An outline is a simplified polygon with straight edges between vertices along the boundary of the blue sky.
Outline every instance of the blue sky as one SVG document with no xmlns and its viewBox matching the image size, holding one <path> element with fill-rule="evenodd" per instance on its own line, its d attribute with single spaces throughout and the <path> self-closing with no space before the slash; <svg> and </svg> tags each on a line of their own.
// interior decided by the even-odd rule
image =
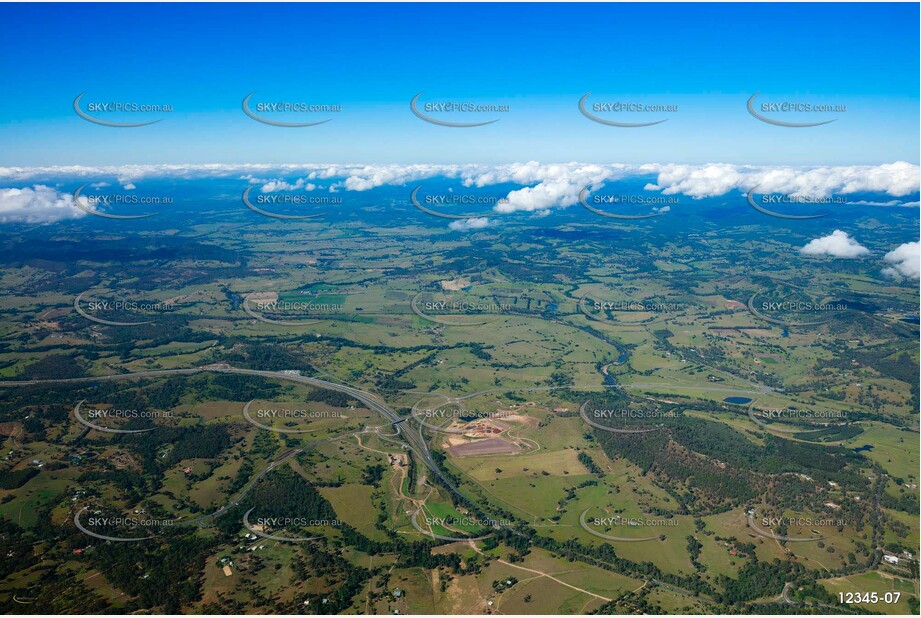
<svg viewBox="0 0 921 618">
<path fill-rule="evenodd" d="M 901 160 L 918 163 L 919 59 L 918 4 L 646 4 L 484 5 L 480 4 L 192 5 L 0 5 L 5 37 L 0 38 L 0 67 L 6 88 L 0 102 L 0 166 L 159 163 L 329 162 L 428 163 L 543 161 L 735 163 L 809 165 L 875 164 Z M 316 127 L 291 129 L 268 126 L 247 118 L 240 109 L 241 98 L 253 91 L 266 100 L 304 101 L 342 105 L 332 122 Z M 409 113 L 409 99 L 422 90 L 426 100 L 456 100 L 506 104 L 512 109 L 495 124 L 463 130 L 427 124 Z M 590 90 L 594 101 L 627 101 L 679 105 L 666 124 L 626 130 L 595 124 L 578 113 L 577 101 Z M 81 91 L 90 100 L 172 104 L 175 112 L 141 116 L 165 118 L 156 125 L 130 129 L 102 127 L 76 117 L 70 105 Z M 802 101 L 848 105 L 845 113 L 815 115 L 837 121 L 821 127 L 790 129 L 759 122 L 746 112 L 745 101 L 758 90 L 769 101 Z"/>
</svg>

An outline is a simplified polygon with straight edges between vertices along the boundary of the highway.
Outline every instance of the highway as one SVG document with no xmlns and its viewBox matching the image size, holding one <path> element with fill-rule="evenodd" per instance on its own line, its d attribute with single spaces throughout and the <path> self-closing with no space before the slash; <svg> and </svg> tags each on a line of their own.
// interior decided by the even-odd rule
<svg viewBox="0 0 921 618">
<path fill-rule="evenodd" d="M 443 486 L 465 502 L 470 502 L 442 471 L 432 456 L 422 432 L 422 427 L 413 427 L 375 395 L 350 386 L 317 378 L 279 371 L 267 371 L 236 368 L 222 363 L 187 369 L 158 370 L 101 376 L 60 379 L 17 381 L 0 381 L 0 387 L 11 387 L 50 384 L 59 384 L 160 377 L 171 375 L 189 375 L 205 372 L 228 373 L 257 376 L 286 381 L 342 392 L 351 396 L 385 417 L 396 430 L 395 436 L 402 437 L 408 446 L 441 481 Z M 309 446 L 284 453 L 250 481 L 231 502 L 212 513 L 184 523 L 202 525 L 207 521 L 219 517 L 238 504 L 264 475 L 296 455 L 320 445 L 356 433 L 351 432 L 320 441 Z M 515 534 L 521 534 L 508 526 L 494 522 L 493 527 L 509 530 Z M 656 584 L 679 590 L 675 587 L 651 579 Z M 545 390 L 545 387 L 532 390 Z"/>
<path fill-rule="evenodd" d="M 382 401 L 372 394 L 350 386 L 311 377 L 267 371 L 230 368 L 220 370 L 235 373 L 289 381 L 348 394 L 367 406 L 371 410 L 379 413 L 392 423 L 397 433 L 403 437 L 409 447 L 442 482 L 445 487 L 460 497 L 465 498 L 448 478 L 443 473 L 432 456 L 427 443 L 422 435 L 421 430 L 407 425 L 404 418 L 391 409 Z"/>
<path fill-rule="evenodd" d="M 18 387 L 35 385 L 85 383 L 101 381 L 152 378 L 174 375 L 190 375 L 204 372 L 227 373 L 255 376 L 304 384 L 309 386 L 337 391 L 347 394 L 383 416 L 394 426 L 398 434 L 404 439 L 408 446 L 419 458 L 441 481 L 445 488 L 466 501 L 465 497 L 442 471 L 435 461 L 419 428 L 413 428 L 404 423 L 405 419 L 397 414 L 375 395 L 347 385 L 293 373 L 235 368 L 227 364 L 220 363 L 195 368 L 155 370 L 111 375 L 56 379 L 13 381 L 0 381 L 0 387 Z M 237 504 L 254 483 L 281 461 L 279 460 L 271 465 L 248 484 L 243 494 L 239 495 L 231 503 L 201 520 L 217 517 Z"/>
</svg>

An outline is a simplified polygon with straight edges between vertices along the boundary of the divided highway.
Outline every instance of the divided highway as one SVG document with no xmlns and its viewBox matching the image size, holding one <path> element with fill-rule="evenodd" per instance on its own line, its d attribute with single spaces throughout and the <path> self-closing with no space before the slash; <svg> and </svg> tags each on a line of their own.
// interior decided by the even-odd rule
<svg viewBox="0 0 921 618">
<path fill-rule="evenodd" d="M 298 383 L 344 393 L 359 401 L 388 420 L 403 438 L 409 447 L 420 459 L 441 481 L 447 489 L 466 500 L 453 483 L 441 470 L 433 458 L 420 429 L 407 426 L 402 418 L 375 395 L 347 385 L 302 375 L 294 372 L 256 370 L 236 368 L 226 364 L 214 364 L 188 369 L 169 369 L 76 378 L 14 381 L 0 381 L 0 387 L 15 387 L 50 384 L 60 384 L 161 377 L 171 375 L 188 375 L 206 372 L 227 373 L 256 376 Z M 232 502 L 218 511 L 201 519 L 217 517 L 240 501 L 244 495 L 240 495 Z M 281 461 L 277 461 L 257 476 L 255 482 Z M 251 482 L 244 491 L 248 491 L 254 482 Z"/>
</svg>

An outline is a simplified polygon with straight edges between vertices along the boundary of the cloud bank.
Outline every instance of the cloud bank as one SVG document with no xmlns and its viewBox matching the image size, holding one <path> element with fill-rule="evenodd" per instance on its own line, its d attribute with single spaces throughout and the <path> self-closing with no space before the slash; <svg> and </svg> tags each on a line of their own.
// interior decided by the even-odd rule
<svg viewBox="0 0 921 618">
<path fill-rule="evenodd" d="M 760 193 L 778 193 L 798 197 L 822 198 L 869 193 L 897 198 L 917 194 L 921 188 L 921 166 L 901 161 L 873 166 L 830 166 L 820 167 L 752 166 L 723 163 L 691 165 L 657 163 L 640 165 L 575 163 L 549 163 L 531 162 L 492 165 L 478 164 L 454 165 L 422 164 L 356 165 L 330 164 L 207 164 L 29 167 L 0 167 L 0 182 L 15 182 L 83 179 L 94 182 L 116 179 L 123 187 L 144 178 L 156 177 L 195 179 L 236 177 L 262 184 L 261 192 L 316 188 L 319 182 L 332 192 L 347 191 L 363 192 L 383 186 L 403 186 L 433 178 L 457 179 L 466 186 L 479 188 L 502 184 L 518 184 L 494 210 L 498 214 L 525 212 L 544 214 L 553 208 L 564 208 L 577 204 L 580 190 L 598 191 L 607 182 L 631 178 L 655 178 L 655 182 L 646 183 L 644 190 L 668 195 L 681 195 L 693 200 L 746 192 L 753 189 Z M 888 206 L 892 200 L 877 202 Z"/>
<path fill-rule="evenodd" d="M 921 167 L 904 161 L 874 166 L 844 166 L 809 168 L 785 167 L 755 167 L 726 164 L 711 164 L 699 166 L 677 165 L 653 165 L 644 167 L 658 173 L 657 184 L 646 186 L 651 190 L 660 190 L 665 194 L 683 194 L 694 198 L 717 197 L 734 190 L 745 192 L 755 188 L 759 193 L 782 193 L 789 196 L 818 198 L 867 192 L 882 193 L 897 197 L 918 192 L 921 187 Z"/>
</svg>

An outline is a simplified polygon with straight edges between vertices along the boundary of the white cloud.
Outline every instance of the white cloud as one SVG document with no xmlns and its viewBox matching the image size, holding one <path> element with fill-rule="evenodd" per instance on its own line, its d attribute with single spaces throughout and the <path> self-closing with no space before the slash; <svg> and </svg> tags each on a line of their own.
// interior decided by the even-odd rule
<svg viewBox="0 0 921 618">
<path fill-rule="evenodd" d="M 292 183 L 290 183 L 282 179 L 277 179 L 266 182 L 259 190 L 263 193 L 268 193 L 282 191 L 290 191 L 304 188 L 305 184 L 305 179 L 301 178 Z"/>
<path fill-rule="evenodd" d="M 437 176 L 456 177 L 464 166 L 452 165 L 431 165 L 427 164 L 399 165 L 337 166 L 332 166 L 316 172 L 316 178 L 321 179 L 345 177 L 344 181 L 338 184 L 350 191 L 364 191 L 385 185 L 404 185 L 409 182 L 417 181 Z"/>
<path fill-rule="evenodd" d="M 906 202 L 899 200 L 889 200 L 884 202 L 868 200 L 859 200 L 857 201 L 846 202 L 850 205 L 859 205 L 885 207 L 912 207 L 916 208 L 921 206 L 921 202 L 916 201 Z"/>
<path fill-rule="evenodd" d="M 496 213 L 529 212 L 538 213 L 574 205 L 583 186 L 595 192 L 605 183 L 622 179 L 656 175 L 656 182 L 645 185 L 645 190 L 700 199 L 747 191 L 756 187 L 758 192 L 812 198 L 860 194 L 884 194 L 896 198 L 917 193 L 921 187 L 921 167 L 904 161 L 872 166 L 830 166 L 820 167 L 752 166 L 723 163 L 688 165 L 655 163 L 645 165 L 566 163 L 529 162 L 495 165 L 470 164 L 460 165 L 415 164 L 368 165 L 352 164 L 202 164 L 32 167 L 0 167 L 0 181 L 38 182 L 79 179 L 98 181 L 115 178 L 124 186 L 150 176 L 181 179 L 238 177 L 263 186 L 264 192 L 323 185 L 328 191 L 366 191 L 383 186 L 402 186 L 437 177 L 456 179 L 468 187 L 480 188 L 502 184 L 517 185 L 495 209 Z"/>
<path fill-rule="evenodd" d="M 521 211 L 546 214 L 550 209 L 560 207 L 564 208 L 576 204 L 583 188 L 588 187 L 592 190 L 597 190 L 607 181 L 622 178 L 625 174 L 626 166 L 571 163 L 546 165 L 533 161 L 528 163 L 505 165 L 471 171 L 465 170 L 464 185 L 480 187 L 503 183 L 513 183 L 523 185 L 531 185 L 509 192 L 506 200 L 496 205 L 493 211 L 504 214 Z"/>
<path fill-rule="evenodd" d="M 20 222 L 27 223 L 47 223 L 84 217 L 87 213 L 73 206 L 73 195 L 60 192 L 51 187 L 36 184 L 33 188 L 12 188 L 0 189 L 0 223 Z"/>
<path fill-rule="evenodd" d="M 543 182 L 532 187 L 526 187 L 509 192 L 505 201 L 498 203 L 493 210 L 498 213 L 510 213 L 518 211 L 532 212 L 536 211 L 540 212 L 556 206 L 567 206 L 576 203 L 581 187 L 565 181 L 555 181 L 551 182 Z"/>
<path fill-rule="evenodd" d="M 887 276 L 894 277 L 900 275 L 911 278 L 918 279 L 921 277 L 921 243 L 917 242 L 909 242 L 901 245 L 884 256 L 884 261 L 894 265 L 883 269 L 883 274 Z"/>
<path fill-rule="evenodd" d="M 683 194 L 695 198 L 716 197 L 734 190 L 745 192 L 756 187 L 759 193 L 779 193 L 800 197 L 826 197 L 866 192 L 883 193 L 897 197 L 918 192 L 921 187 L 921 167 L 903 161 L 875 166 L 844 166 L 811 168 L 738 166 L 730 164 L 684 165 L 647 165 L 640 168 L 658 174 L 657 184 L 647 185 L 647 189 L 660 190 L 665 194 Z"/>
<path fill-rule="evenodd" d="M 449 224 L 449 228 L 456 231 L 468 231 L 487 227 L 490 223 L 488 218 L 483 217 L 481 218 L 472 218 L 454 221 Z"/>
<path fill-rule="evenodd" d="M 840 230 L 835 230 L 832 234 L 812 240 L 799 251 L 807 255 L 827 255 L 842 258 L 854 258 L 869 254 L 870 250 L 861 245 L 854 239 L 850 237 L 847 233 Z"/>
<path fill-rule="evenodd" d="M 722 195 L 742 185 L 745 177 L 739 170 L 737 166 L 725 164 L 713 164 L 702 166 L 678 165 L 655 166 L 649 168 L 660 167 L 656 185 L 646 184 L 646 190 L 661 190 L 665 195 L 683 194 L 695 198 L 713 197 Z"/>
</svg>

